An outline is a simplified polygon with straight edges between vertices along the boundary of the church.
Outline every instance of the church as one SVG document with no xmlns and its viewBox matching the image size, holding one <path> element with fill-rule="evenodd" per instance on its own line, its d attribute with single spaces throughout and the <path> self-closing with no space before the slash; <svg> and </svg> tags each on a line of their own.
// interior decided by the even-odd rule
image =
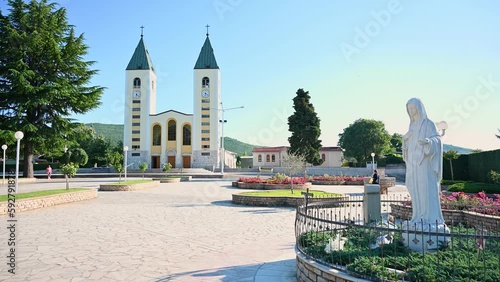
<svg viewBox="0 0 500 282">
<path fill-rule="evenodd" d="M 233 162 L 234 155 L 221 149 L 221 86 L 220 72 L 210 40 L 207 26 L 207 33 L 204 43 L 194 66 L 193 81 L 193 114 L 187 114 L 171 109 L 157 113 L 157 105 L 163 105 L 162 101 L 157 101 L 156 88 L 156 76 L 151 57 L 146 47 L 142 33 L 138 44 L 126 68 L 125 106 L 124 129 L 124 147 L 128 147 L 127 153 L 128 165 L 132 168 L 137 168 L 140 163 L 148 162 L 148 168 L 161 168 L 164 164 L 169 163 L 175 168 L 211 168 L 220 167 L 221 159 L 227 164 Z"/>
</svg>

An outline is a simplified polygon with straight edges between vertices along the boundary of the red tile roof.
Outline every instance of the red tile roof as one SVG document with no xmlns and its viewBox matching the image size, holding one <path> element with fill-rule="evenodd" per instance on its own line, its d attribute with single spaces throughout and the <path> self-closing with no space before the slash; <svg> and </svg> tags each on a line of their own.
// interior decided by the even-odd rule
<svg viewBox="0 0 500 282">
<path fill-rule="evenodd" d="M 282 146 L 278 147 L 271 147 L 255 148 L 251 151 L 254 152 L 280 152 L 284 150 L 286 150 L 290 147 L 285 146 Z"/>
</svg>

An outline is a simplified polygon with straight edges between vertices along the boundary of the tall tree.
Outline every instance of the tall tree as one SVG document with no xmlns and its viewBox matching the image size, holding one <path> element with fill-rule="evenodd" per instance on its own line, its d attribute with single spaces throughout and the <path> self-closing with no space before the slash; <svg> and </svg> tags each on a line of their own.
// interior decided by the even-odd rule
<svg viewBox="0 0 500 282">
<path fill-rule="evenodd" d="M 391 152 L 391 142 L 390 144 L 391 137 L 385 128 L 385 125 L 380 121 L 365 119 L 359 119 L 343 130 L 343 133 L 339 134 L 339 140 L 338 145 L 343 148 L 345 157 L 351 157 L 356 159 L 359 164 L 371 159 L 371 153 L 375 153 L 377 155 L 384 155 Z"/>
<path fill-rule="evenodd" d="M 454 180 L 454 176 L 452 162 L 453 159 L 457 159 L 459 156 L 458 152 L 454 150 L 449 150 L 443 153 L 443 158 L 447 160 L 449 160 L 451 173 L 451 179 Z"/>
<path fill-rule="evenodd" d="M 319 155 L 319 152 L 322 146 L 319 138 L 321 133 L 320 126 L 320 119 L 318 118 L 310 99 L 309 92 L 302 89 L 298 89 L 296 95 L 293 99 L 294 108 L 295 112 L 288 119 L 289 131 L 293 134 L 288 139 L 290 146 L 290 153 L 294 155 L 300 155 L 305 157 L 305 161 L 314 165 L 319 165 L 323 162 Z"/>
<path fill-rule="evenodd" d="M 76 36 L 74 27 L 67 23 L 66 10 L 44 0 L 37 1 L 9 0 L 10 14 L 4 15 L 0 14 L 0 128 L 14 132 L 19 130 L 24 132 L 22 143 L 24 155 L 24 177 L 33 177 L 33 154 L 56 148 L 63 151 L 66 136 L 79 125 L 68 117 L 72 114 L 83 114 L 98 106 L 103 91 L 102 87 L 89 85 L 91 79 L 98 71 L 90 69 L 94 62 L 84 60 L 88 49 L 84 42 L 83 35 Z"/>
</svg>

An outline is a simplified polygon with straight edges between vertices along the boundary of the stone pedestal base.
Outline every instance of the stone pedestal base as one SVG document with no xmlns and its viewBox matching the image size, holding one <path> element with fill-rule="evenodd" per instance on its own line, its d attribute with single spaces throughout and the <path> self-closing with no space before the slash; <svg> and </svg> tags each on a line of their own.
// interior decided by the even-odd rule
<svg viewBox="0 0 500 282">
<path fill-rule="evenodd" d="M 404 244 L 411 250 L 416 252 L 431 251 L 437 250 L 440 246 L 445 245 L 450 241 L 450 231 L 448 227 L 444 223 L 438 224 L 432 224 L 412 223 L 406 220 L 402 225 Z"/>
</svg>

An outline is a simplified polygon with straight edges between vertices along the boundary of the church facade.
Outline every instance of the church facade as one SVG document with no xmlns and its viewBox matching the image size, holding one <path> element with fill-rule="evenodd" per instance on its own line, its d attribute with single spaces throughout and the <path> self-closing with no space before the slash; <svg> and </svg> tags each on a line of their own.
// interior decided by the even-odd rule
<svg viewBox="0 0 500 282">
<path fill-rule="evenodd" d="M 220 70 L 215 58 L 212 46 L 207 31 L 206 38 L 194 67 L 193 82 L 193 113 L 189 114 L 170 109 L 162 112 L 157 112 L 157 107 L 168 103 L 157 99 L 156 90 L 156 75 L 152 60 L 144 41 L 142 34 L 139 42 L 126 69 L 124 133 L 124 146 L 128 147 L 127 156 L 127 162 L 130 168 L 138 168 L 140 163 L 148 162 L 148 168 L 161 168 L 164 164 L 169 163 L 175 168 L 183 168 L 220 167 L 221 157 L 220 143 L 221 123 L 221 87 Z"/>
</svg>

